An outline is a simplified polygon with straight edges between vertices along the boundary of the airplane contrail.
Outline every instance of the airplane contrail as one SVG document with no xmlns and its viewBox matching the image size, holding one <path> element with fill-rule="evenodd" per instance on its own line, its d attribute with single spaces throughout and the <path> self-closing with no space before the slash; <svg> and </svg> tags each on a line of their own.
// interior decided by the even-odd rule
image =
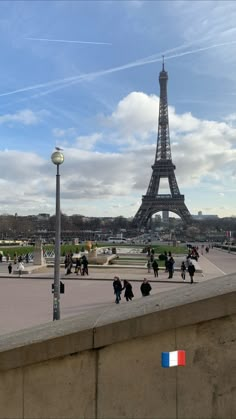
<svg viewBox="0 0 236 419">
<path fill-rule="evenodd" d="M 187 51 L 177 54 L 165 57 L 165 59 L 169 59 L 181 57 L 183 56 L 192 54 L 204 51 L 211 49 L 216 48 L 223 46 L 231 45 L 236 43 L 236 40 L 231 41 L 225 42 L 224 42 L 204 47 L 201 47 L 197 49 Z"/>
<path fill-rule="evenodd" d="M 161 53 L 159 53 L 153 54 L 147 57 L 142 58 L 136 61 L 137 62 L 142 62 L 150 59 L 159 58 L 164 55 L 166 58 L 166 54 L 167 54 L 183 49 L 190 47 L 196 44 L 200 44 L 203 42 L 208 40 L 209 42 L 209 37 L 205 37 L 194 41 L 188 42 L 177 47 L 176 47 L 169 49 L 166 50 Z"/>
<path fill-rule="evenodd" d="M 1 92 L 0 97 L 26 92 L 31 90 L 42 89 L 46 87 L 54 87 L 44 92 L 40 92 L 32 97 L 39 97 L 64 88 L 82 81 L 86 81 L 93 80 L 104 75 L 122 71 L 126 69 L 132 68 L 149 64 L 157 62 L 162 61 L 162 55 L 166 53 L 164 52 L 156 55 L 148 56 L 136 61 L 119 66 L 104 70 L 100 70 L 100 71 L 82 74 L 78 76 L 69 77 L 62 79 L 55 80 L 50 82 L 42 83 L 8 92 L 2 93 Z M 165 56 L 165 60 L 181 57 L 187 55 L 193 54 L 204 51 L 223 46 L 231 45 L 236 43 L 236 39 L 232 41 L 224 42 L 211 45 L 208 46 L 181 52 L 174 54 Z M 180 46 L 168 51 L 170 52 L 175 51 L 181 49 Z M 182 48 L 186 48 L 186 44 L 182 46 L 182 47 Z"/>
<path fill-rule="evenodd" d="M 112 45 L 112 43 L 102 42 L 87 41 L 69 40 L 57 39 L 39 38 L 28 37 L 23 39 L 27 40 L 38 41 L 51 42 L 68 43 L 83 44 L 100 45 Z"/>
<path fill-rule="evenodd" d="M 101 70 L 97 72 L 92 73 L 88 73 L 80 76 L 79 79 L 91 80 L 97 77 L 116 72 L 124 70 L 130 68 L 146 65 L 148 64 L 157 62 L 162 61 L 162 56 L 157 57 L 152 59 L 149 58 L 129 63 L 119 66 L 105 70 Z M 165 56 L 165 60 L 181 57 L 187 55 L 193 54 L 218 47 L 223 46 L 231 45 L 236 43 L 236 40 L 232 41 L 226 42 L 210 45 L 211 46 L 201 47 L 196 49 L 190 50 L 167 56 Z"/>
<path fill-rule="evenodd" d="M 44 83 L 41 83 L 26 87 L 3 93 L 0 93 L 0 97 L 7 96 L 19 93 L 23 93 L 31 90 L 42 89 L 45 87 L 48 87 L 56 85 L 62 85 L 62 89 L 64 87 L 64 83 L 70 83 L 73 81 L 79 81 L 85 79 L 83 78 L 87 78 L 87 80 L 92 76 L 93 78 L 96 73 L 95 73 L 86 73 L 88 74 L 83 74 L 78 76 L 74 76 L 56 80 Z M 156 53 L 156 55 L 152 55 L 135 61 L 131 63 L 125 65 L 128 68 L 131 66 L 142 65 L 141 63 L 145 60 L 151 59 L 152 58 L 157 55 Z M 161 53 L 159 53 L 159 57 L 169 52 L 173 52 L 178 50 L 182 48 L 186 48 L 186 44 L 182 45 L 171 49 L 172 50 L 167 50 Z M 112 68 L 111 71 L 119 71 L 119 68 L 122 70 L 123 68 L 125 66 L 120 66 L 120 67 L 115 67 L 114 70 Z M 100 75 L 101 71 L 98 71 L 99 75 Z M 109 69 L 107 70 L 102 70 L 105 71 L 109 71 Z"/>
</svg>

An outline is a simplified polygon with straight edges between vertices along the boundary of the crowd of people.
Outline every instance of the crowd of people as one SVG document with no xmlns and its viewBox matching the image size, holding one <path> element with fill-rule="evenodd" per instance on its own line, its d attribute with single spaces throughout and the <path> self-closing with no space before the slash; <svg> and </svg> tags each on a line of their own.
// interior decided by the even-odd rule
<svg viewBox="0 0 236 419">
<path fill-rule="evenodd" d="M 191 246 L 188 251 L 185 261 L 184 259 L 181 264 L 180 269 L 181 276 L 184 282 L 186 279 L 186 272 L 189 274 L 190 282 L 193 283 L 194 274 L 196 270 L 195 265 L 193 261 L 198 261 L 199 257 L 198 246 Z M 172 279 L 174 274 L 175 268 L 175 260 L 171 252 L 164 251 L 164 252 L 159 259 L 163 260 L 165 267 L 165 272 L 168 273 L 168 279 Z M 146 265 L 147 267 L 148 273 L 151 273 L 151 269 L 153 270 L 153 274 L 156 279 L 158 276 L 159 268 L 158 261 L 155 257 L 155 251 L 149 247 L 146 254 L 148 260 Z M 208 245 L 205 249 L 206 253 L 210 252 Z M 202 246 L 202 250 L 204 250 L 204 246 Z"/>
<path fill-rule="evenodd" d="M 81 257 L 79 258 L 78 256 L 75 260 L 75 263 L 73 260 L 73 253 L 71 252 L 65 256 L 64 262 L 65 270 L 65 274 L 68 275 L 72 274 L 73 266 L 74 268 L 74 273 L 77 275 L 81 274 L 80 275 L 82 276 L 89 275 L 88 268 L 88 260 L 85 254 Z"/>
<path fill-rule="evenodd" d="M 184 282 L 186 279 L 186 272 L 188 272 L 191 284 L 193 281 L 194 275 L 196 271 L 195 265 L 193 261 L 198 261 L 199 258 L 198 247 L 192 247 L 188 252 L 186 259 L 182 261 L 180 268 L 180 274 Z M 115 296 L 115 303 L 120 304 L 122 291 L 124 291 L 124 297 L 127 301 L 131 301 L 134 297 L 133 291 L 131 283 L 127 280 L 123 280 L 123 286 L 119 277 L 115 275 L 113 282 L 113 288 Z M 151 268 L 153 271 L 154 279 L 158 277 L 159 270 L 159 266 L 158 261 L 155 257 L 155 253 L 154 249 L 148 248 L 146 256 L 148 258 L 146 266 L 147 266 L 148 273 L 151 273 Z M 166 253 L 166 250 L 163 254 L 161 259 L 164 260 L 165 270 L 168 274 L 168 279 L 173 278 L 175 263 L 174 259 L 171 252 Z M 140 289 L 141 295 L 144 297 L 150 295 L 152 288 L 146 277 L 141 284 Z M 209 248 L 206 248 L 206 252 L 209 252 Z"/>
<path fill-rule="evenodd" d="M 88 268 L 88 260 L 86 255 L 74 258 L 72 252 L 69 252 L 64 258 L 65 276 L 74 273 L 82 276 L 89 275 Z M 180 274 L 184 282 L 186 279 L 186 273 L 188 272 L 191 284 L 193 280 L 196 269 L 193 261 L 198 261 L 199 257 L 198 247 L 190 247 L 186 259 L 182 261 L 180 268 Z M 115 304 L 120 304 L 122 292 L 124 291 L 124 297 L 127 302 L 132 301 L 134 295 L 132 285 L 127 279 L 123 280 L 123 286 L 119 277 L 115 275 L 113 282 L 113 288 L 115 296 Z M 155 250 L 149 247 L 147 250 L 147 269 L 150 274 L 152 269 L 154 278 L 158 278 L 159 272 L 159 266 L 157 258 L 155 258 Z M 170 250 L 167 254 L 166 250 L 159 258 L 160 259 L 164 260 L 165 272 L 168 273 L 168 279 L 172 279 L 173 277 L 175 265 L 175 260 Z M 149 296 L 152 288 L 147 278 L 144 278 L 140 286 L 140 292 L 143 297 Z M 17 265 L 17 270 L 20 277 L 25 270 L 22 256 L 17 257 L 15 253 L 13 263 Z M 9 275 L 13 270 L 12 262 L 9 259 L 8 268 Z M 204 250 L 209 253 L 209 247 L 204 248 L 202 245 L 201 250 L 202 255 Z M 30 260 L 27 258 L 26 262 L 27 264 Z"/>
<path fill-rule="evenodd" d="M 127 302 L 132 300 L 134 296 L 131 283 L 127 280 L 123 280 L 123 287 L 121 282 L 120 277 L 116 276 L 114 277 L 113 286 L 115 297 L 115 303 L 118 304 L 120 303 L 122 291 L 124 291 L 124 298 L 125 298 Z M 146 278 L 145 277 L 140 287 L 141 295 L 144 297 L 150 295 L 150 292 L 152 288 L 150 284 Z"/>
</svg>

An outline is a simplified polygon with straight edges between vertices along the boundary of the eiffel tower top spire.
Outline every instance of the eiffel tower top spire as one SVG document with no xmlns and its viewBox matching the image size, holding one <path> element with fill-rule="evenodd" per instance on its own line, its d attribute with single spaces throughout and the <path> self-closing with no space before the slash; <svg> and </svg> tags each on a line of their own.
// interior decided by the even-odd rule
<svg viewBox="0 0 236 419">
<path fill-rule="evenodd" d="M 159 113 L 158 129 L 157 146 L 155 159 L 155 163 L 158 160 L 171 160 L 171 150 L 170 146 L 169 127 L 168 109 L 167 90 L 168 73 L 165 71 L 164 62 L 164 57 L 163 55 L 162 70 L 159 75 L 160 92 Z"/>
<path fill-rule="evenodd" d="M 164 66 L 164 55 L 162 55 L 162 71 L 165 71 Z"/>
</svg>

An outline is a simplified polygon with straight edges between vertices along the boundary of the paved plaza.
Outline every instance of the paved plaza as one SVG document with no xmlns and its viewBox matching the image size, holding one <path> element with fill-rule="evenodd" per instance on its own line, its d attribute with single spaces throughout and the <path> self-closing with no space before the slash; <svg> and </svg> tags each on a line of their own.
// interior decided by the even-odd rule
<svg viewBox="0 0 236 419">
<path fill-rule="evenodd" d="M 236 255 L 216 249 L 210 249 L 210 254 L 205 254 L 200 256 L 199 263 L 203 273 L 196 273 L 195 278 L 195 284 L 191 285 L 187 273 L 185 283 L 182 279 L 179 271 L 176 271 L 172 280 L 167 279 L 169 275 L 163 271 L 159 271 L 159 276 L 156 282 L 153 273 L 147 273 L 147 268 L 107 267 L 89 267 L 89 277 L 83 277 L 73 274 L 66 277 L 64 273 L 64 269 L 61 270 L 61 278 L 65 285 L 65 294 L 61 294 L 61 318 L 75 316 L 93 307 L 103 306 L 107 310 L 114 306 L 114 297 L 112 285 L 114 275 L 119 275 L 121 280 L 128 279 L 132 283 L 135 299 L 141 298 L 140 288 L 141 282 L 145 276 L 150 280 L 152 288 L 152 294 L 156 293 L 160 294 L 161 300 L 161 293 L 178 287 L 182 287 L 183 291 L 188 287 L 195 286 L 200 282 L 213 278 L 236 272 Z M 53 280 L 53 268 L 44 268 L 43 272 L 26 275 L 20 278 L 16 275 L 8 275 L 6 262 L 0 265 L 0 279 L 1 283 L 0 304 L 0 334 L 19 331 L 19 330 L 52 321 L 52 315 L 53 295 L 51 292 L 51 287 Z M 123 297 L 120 305 L 117 305 L 117 310 L 122 310 L 123 304 L 132 304 L 132 302 L 127 303 Z"/>
</svg>

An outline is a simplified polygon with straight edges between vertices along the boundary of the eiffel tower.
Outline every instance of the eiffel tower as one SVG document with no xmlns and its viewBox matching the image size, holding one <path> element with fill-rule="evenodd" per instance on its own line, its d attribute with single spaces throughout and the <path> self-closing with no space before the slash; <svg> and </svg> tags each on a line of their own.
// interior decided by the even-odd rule
<svg viewBox="0 0 236 419">
<path fill-rule="evenodd" d="M 154 164 L 152 166 L 152 174 L 146 195 L 143 195 L 142 199 L 142 203 L 134 218 L 133 223 L 139 229 L 147 227 L 151 220 L 152 215 L 159 211 L 170 211 L 175 213 L 186 223 L 191 222 L 192 218 L 190 213 L 184 202 L 184 195 L 180 194 L 179 188 L 177 182 L 174 171 L 176 168 L 172 161 L 170 143 L 167 92 L 167 88 L 168 74 L 165 70 L 163 58 L 162 70 L 159 75 L 160 91 L 159 116 L 158 127 L 158 132 L 156 152 Z M 170 194 L 159 194 L 160 178 L 167 178 L 169 183 Z"/>
</svg>

